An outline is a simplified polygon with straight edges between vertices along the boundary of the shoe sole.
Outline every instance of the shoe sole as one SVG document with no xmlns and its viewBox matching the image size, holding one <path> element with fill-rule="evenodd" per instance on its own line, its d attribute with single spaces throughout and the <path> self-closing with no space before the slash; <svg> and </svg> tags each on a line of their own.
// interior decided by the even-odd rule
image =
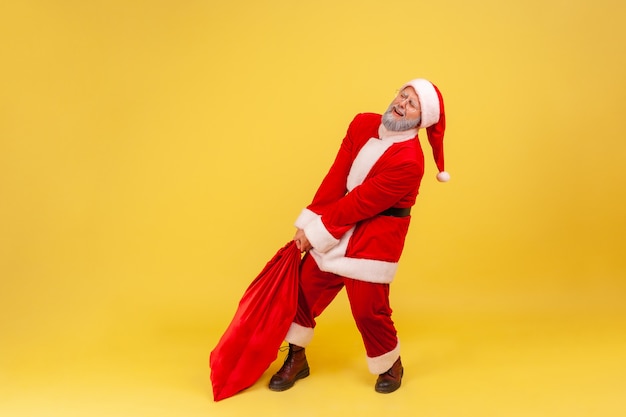
<svg viewBox="0 0 626 417">
<path fill-rule="evenodd" d="M 387 389 L 380 389 L 377 387 L 375 387 L 375 391 L 378 393 L 384 394 L 388 394 L 394 392 L 400 388 L 401 384 L 396 385 L 398 386 L 391 387 Z"/>
<path fill-rule="evenodd" d="M 307 368 L 298 373 L 295 377 L 295 379 L 291 382 L 283 385 L 275 386 L 269 386 L 269 389 L 276 392 L 281 392 L 287 390 L 291 388 L 295 385 L 295 382 L 301 379 L 303 379 L 309 376 L 310 374 L 310 370 L 311 369 Z"/>
</svg>

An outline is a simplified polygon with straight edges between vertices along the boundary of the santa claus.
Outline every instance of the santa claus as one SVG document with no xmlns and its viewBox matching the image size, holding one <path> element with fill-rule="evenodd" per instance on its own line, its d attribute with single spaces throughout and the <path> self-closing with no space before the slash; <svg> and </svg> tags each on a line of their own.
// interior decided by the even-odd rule
<svg viewBox="0 0 626 417">
<path fill-rule="evenodd" d="M 404 84 L 384 114 L 365 113 L 357 115 L 350 124 L 334 162 L 319 187 L 311 203 L 301 213 L 295 223 L 297 229 L 294 239 L 299 249 L 306 253 L 301 264 L 300 289 L 297 313 L 285 339 L 289 344 L 289 352 L 282 367 L 270 380 L 269 389 L 281 392 L 292 387 L 298 379 L 308 377 L 310 370 L 304 351 L 314 335 L 315 321 L 342 288 L 346 289 L 353 316 L 364 343 L 369 371 L 378 376 L 374 389 L 381 393 L 391 393 L 400 387 L 404 369 L 400 357 L 400 345 L 389 301 L 389 286 L 395 275 L 411 219 L 410 211 L 415 202 L 424 172 L 424 156 L 418 137 L 418 129 L 425 128 L 438 170 L 437 180 L 444 182 L 450 179 L 444 168 L 443 145 L 445 122 L 443 99 L 437 87 L 426 79 L 416 79 Z"/>
</svg>

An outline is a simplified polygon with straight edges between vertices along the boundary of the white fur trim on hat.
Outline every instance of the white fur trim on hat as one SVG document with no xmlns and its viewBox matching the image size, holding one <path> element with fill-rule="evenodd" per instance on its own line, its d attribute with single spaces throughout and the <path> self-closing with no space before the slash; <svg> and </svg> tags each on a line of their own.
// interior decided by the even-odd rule
<svg viewBox="0 0 626 417">
<path fill-rule="evenodd" d="M 423 79 L 415 79 L 405 84 L 402 88 L 410 86 L 414 88 L 418 96 L 421 108 L 421 117 L 420 128 L 426 128 L 437 123 L 440 117 L 440 105 L 439 98 L 434 86 L 430 81 Z"/>
<path fill-rule="evenodd" d="M 442 171 L 438 173 L 436 177 L 439 182 L 448 182 L 450 179 L 450 174 L 446 171 Z"/>
</svg>

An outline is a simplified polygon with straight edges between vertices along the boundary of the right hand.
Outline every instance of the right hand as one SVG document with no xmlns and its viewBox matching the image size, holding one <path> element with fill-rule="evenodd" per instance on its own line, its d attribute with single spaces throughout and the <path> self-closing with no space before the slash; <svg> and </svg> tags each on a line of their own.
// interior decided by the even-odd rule
<svg viewBox="0 0 626 417">
<path fill-rule="evenodd" d="M 301 252 L 305 252 L 311 250 L 312 246 L 309 241 L 304 232 L 302 229 L 297 229 L 296 233 L 293 239 L 296 243 L 296 245 Z"/>
</svg>

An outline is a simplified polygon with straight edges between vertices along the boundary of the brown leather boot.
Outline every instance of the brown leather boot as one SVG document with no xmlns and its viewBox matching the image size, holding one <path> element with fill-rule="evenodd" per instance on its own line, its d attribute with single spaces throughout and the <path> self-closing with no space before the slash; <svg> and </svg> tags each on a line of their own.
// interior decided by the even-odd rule
<svg viewBox="0 0 626 417">
<path fill-rule="evenodd" d="M 389 370 L 382 374 L 380 374 L 376 382 L 375 387 L 376 392 L 383 393 L 390 393 L 395 391 L 401 386 L 401 382 L 403 374 L 403 368 L 400 357 L 399 357 Z"/>
<path fill-rule="evenodd" d="M 273 391 L 283 391 L 292 387 L 298 379 L 302 379 L 309 376 L 309 366 L 305 354 L 305 348 L 290 344 L 288 354 L 283 365 L 277 373 L 273 375 L 269 383 L 269 389 Z"/>
</svg>

